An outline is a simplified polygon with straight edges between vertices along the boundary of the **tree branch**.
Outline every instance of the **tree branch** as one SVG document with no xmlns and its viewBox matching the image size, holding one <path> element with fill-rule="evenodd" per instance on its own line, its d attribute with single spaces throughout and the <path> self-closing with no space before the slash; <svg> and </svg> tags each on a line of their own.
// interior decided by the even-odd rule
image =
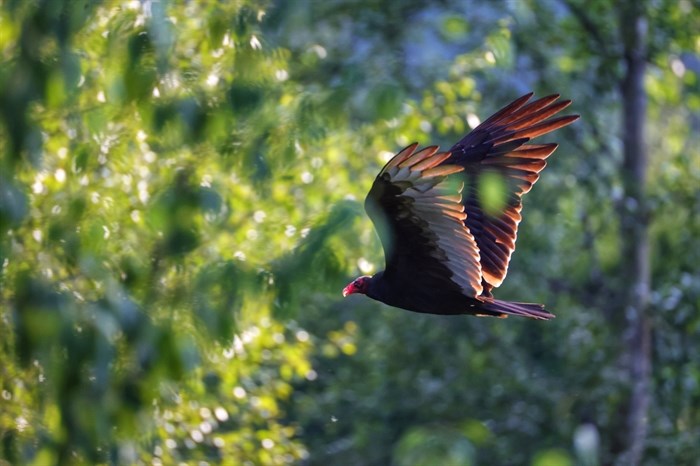
<svg viewBox="0 0 700 466">
<path fill-rule="evenodd" d="M 620 84 L 620 91 L 623 103 L 622 125 L 623 129 L 623 172 L 624 200 L 620 215 L 625 277 L 629 277 L 630 282 L 624 305 L 625 323 L 623 338 L 625 353 L 623 360 L 631 393 L 624 410 L 626 417 L 626 434 L 623 440 L 623 451 L 618 460 L 619 464 L 636 465 L 641 463 L 644 451 L 648 427 L 647 415 L 650 403 L 651 349 L 651 325 L 648 313 L 650 298 L 650 252 L 647 209 L 645 195 L 648 161 L 645 133 L 647 99 L 644 83 L 647 54 L 647 20 L 642 2 L 629 0 L 619 6 L 619 22 L 624 51 L 625 72 Z"/>
</svg>

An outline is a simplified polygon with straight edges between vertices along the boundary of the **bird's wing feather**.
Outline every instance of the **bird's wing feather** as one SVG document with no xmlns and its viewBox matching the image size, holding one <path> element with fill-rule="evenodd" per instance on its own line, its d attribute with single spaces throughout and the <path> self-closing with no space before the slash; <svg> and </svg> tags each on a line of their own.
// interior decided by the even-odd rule
<svg viewBox="0 0 700 466">
<path fill-rule="evenodd" d="M 522 196 L 530 190 L 539 177 L 539 173 L 546 166 L 546 159 L 557 148 L 557 144 L 528 144 L 532 138 L 545 134 L 567 125 L 578 119 L 577 115 L 550 118 L 569 105 L 571 101 L 567 100 L 556 102 L 560 95 L 551 95 L 526 104 L 532 96 L 532 92 L 521 97 L 497 112 L 478 126 L 450 149 L 451 157 L 444 162 L 464 167 L 467 181 L 463 202 L 467 216 L 464 222 L 473 235 L 480 254 L 484 288 L 487 293 L 494 287 L 498 287 L 505 278 L 517 236 L 518 225 L 521 220 Z M 487 172 L 501 177 L 506 190 L 504 208 L 499 212 L 487 212 L 482 202 L 480 190 L 480 179 Z"/>
<path fill-rule="evenodd" d="M 386 268 L 384 274 L 385 279 L 402 281 L 407 287 L 414 283 L 425 286 L 448 288 L 471 297 L 478 296 L 482 291 L 482 280 L 478 249 L 473 237 L 464 223 L 467 216 L 462 205 L 461 184 L 452 184 L 447 175 L 463 171 L 462 167 L 454 165 L 440 165 L 450 157 L 450 153 L 438 153 L 436 145 L 414 152 L 418 144 L 412 144 L 400 152 L 389 161 L 376 178 L 365 202 L 365 207 L 379 234 L 385 252 Z"/>
</svg>

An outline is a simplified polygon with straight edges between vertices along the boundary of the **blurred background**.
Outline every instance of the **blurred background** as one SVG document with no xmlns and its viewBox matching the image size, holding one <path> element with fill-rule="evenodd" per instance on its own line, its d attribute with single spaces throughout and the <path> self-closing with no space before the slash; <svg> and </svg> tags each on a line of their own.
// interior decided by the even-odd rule
<svg viewBox="0 0 700 466">
<path fill-rule="evenodd" d="M 160 464 L 429 466 L 436 465 L 698 465 L 700 444 L 700 6 L 697 0 L 444 0 L 429 2 L 410 0 L 188 1 L 4 0 L 0 12 L 0 465 Z M 561 92 L 582 120 L 541 140 L 561 143 L 536 187 L 525 198 L 518 247 L 498 298 L 545 303 L 558 317 L 549 322 L 418 315 L 388 307 L 358 295 L 343 300 L 339 292 L 353 277 L 383 269 L 381 246 L 361 204 L 386 158 L 411 141 L 449 145 L 506 103 L 532 89 L 540 96 Z"/>
</svg>

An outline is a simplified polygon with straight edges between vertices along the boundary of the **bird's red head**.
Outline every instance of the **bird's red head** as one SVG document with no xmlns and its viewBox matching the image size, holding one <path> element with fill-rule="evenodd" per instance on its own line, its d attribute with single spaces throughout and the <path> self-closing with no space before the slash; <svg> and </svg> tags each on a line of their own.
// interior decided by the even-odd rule
<svg viewBox="0 0 700 466">
<path fill-rule="evenodd" d="M 369 281 L 371 277 L 367 276 L 362 276 L 357 278 L 343 289 L 343 296 L 345 297 L 351 294 L 356 293 L 366 294 L 369 286 Z"/>
</svg>

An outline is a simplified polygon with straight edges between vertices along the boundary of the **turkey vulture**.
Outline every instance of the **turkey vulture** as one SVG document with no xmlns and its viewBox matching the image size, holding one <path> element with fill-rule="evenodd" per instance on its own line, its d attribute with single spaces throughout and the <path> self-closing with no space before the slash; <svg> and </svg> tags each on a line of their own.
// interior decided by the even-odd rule
<svg viewBox="0 0 700 466">
<path fill-rule="evenodd" d="M 491 292 L 503 282 L 515 244 L 518 225 L 521 219 L 521 197 L 531 189 L 557 144 L 529 144 L 531 139 L 565 126 L 578 119 L 578 115 L 552 117 L 571 104 L 570 100 L 558 101 L 560 95 L 552 95 L 528 103 L 533 94 L 529 93 L 517 99 L 484 121 L 446 152 L 439 152 L 436 145 L 416 151 L 418 144 L 414 143 L 403 149 L 386 164 L 377 176 L 365 201 L 365 209 L 379 234 L 385 255 L 385 270 L 370 276 L 359 277 L 344 288 L 343 296 L 359 292 L 389 305 L 420 313 L 441 314 L 464 314 L 504 317 L 515 315 L 544 320 L 555 317 L 540 304 L 511 302 L 494 299 Z M 490 207 L 483 188 L 484 180 L 491 178 L 501 188 L 503 201 L 497 211 Z M 460 176 L 458 183 L 450 182 Z"/>
</svg>

